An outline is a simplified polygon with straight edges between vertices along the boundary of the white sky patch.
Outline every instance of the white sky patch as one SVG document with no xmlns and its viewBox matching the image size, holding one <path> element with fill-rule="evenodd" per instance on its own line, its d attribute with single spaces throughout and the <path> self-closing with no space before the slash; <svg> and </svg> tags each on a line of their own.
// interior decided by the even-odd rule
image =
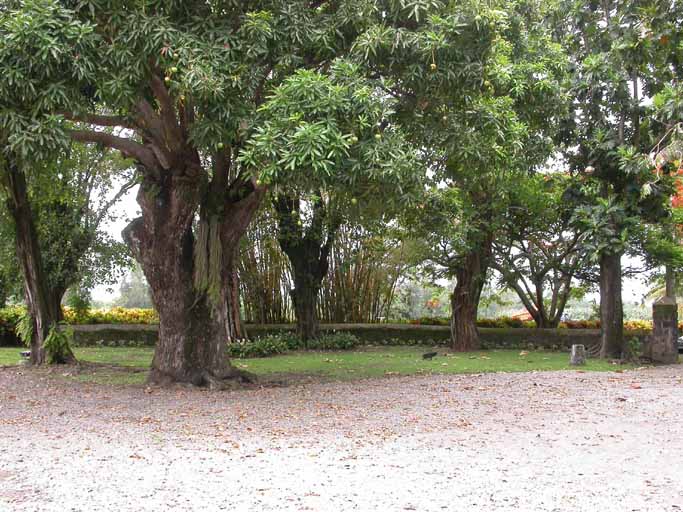
<svg viewBox="0 0 683 512">
<path fill-rule="evenodd" d="M 136 198 L 139 186 L 135 186 L 125 194 L 113 208 L 111 213 L 113 214 L 114 220 L 108 222 L 102 226 L 103 231 L 109 233 L 115 240 L 123 242 L 121 232 L 129 223 L 133 219 L 140 215 L 140 209 L 137 203 Z M 98 285 L 92 291 L 92 297 L 95 301 L 110 302 L 119 296 L 119 288 L 121 281 L 112 286 Z"/>
</svg>

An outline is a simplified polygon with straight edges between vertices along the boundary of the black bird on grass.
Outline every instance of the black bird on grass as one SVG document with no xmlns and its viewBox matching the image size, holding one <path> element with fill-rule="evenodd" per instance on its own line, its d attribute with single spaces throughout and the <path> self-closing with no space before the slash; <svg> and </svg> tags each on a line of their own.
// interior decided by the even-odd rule
<svg viewBox="0 0 683 512">
<path fill-rule="evenodd" d="M 421 357 L 425 360 L 430 360 L 439 354 L 436 352 L 430 352 L 428 353 L 424 353 Z"/>
</svg>

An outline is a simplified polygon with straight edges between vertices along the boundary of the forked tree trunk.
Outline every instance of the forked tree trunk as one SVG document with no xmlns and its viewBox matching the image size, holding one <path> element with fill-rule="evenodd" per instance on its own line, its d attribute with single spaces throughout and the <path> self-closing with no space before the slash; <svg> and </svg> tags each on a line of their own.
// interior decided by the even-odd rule
<svg viewBox="0 0 683 512">
<path fill-rule="evenodd" d="M 142 208 L 143 215 L 131 223 L 124 231 L 124 238 L 141 266 L 150 286 L 152 297 L 160 319 L 159 336 L 148 381 L 157 384 L 167 384 L 173 382 L 191 383 L 198 386 L 222 387 L 224 379 L 252 380 L 248 374 L 233 367 L 227 356 L 227 345 L 238 333 L 234 315 L 235 309 L 233 283 L 227 273 L 233 270 L 235 249 L 261 199 L 261 194 L 252 193 L 246 199 L 225 205 L 222 216 L 218 217 L 220 244 L 214 248 L 220 261 L 220 274 L 212 284 L 212 291 L 197 288 L 195 284 L 195 250 L 207 250 L 196 246 L 192 226 L 196 206 L 198 190 L 189 180 L 170 176 L 159 188 L 144 183 L 138 194 L 138 202 Z"/>
<path fill-rule="evenodd" d="M 545 301 L 545 294 L 544 279 L 540 279 L 532 283 L 527 282 L 522 274 L 516 271 L 511 271 L 506 265 L 491 259 L 491 266 L 500 272 L 507 286 L 513 289 L 534 321 L 536 328 L 557 328 L 560 322 L 569 297 L 572 274 L 566 274 L 553 280 L 550 288 L 552 294 L 549 308 Z"/>
<path fill-rule="evenodd" d="M 557 328 L 562 312 L 556 310 L 557 298 L 558 291 L 553 287 L 552 291 L 553 295 L 552 302 L 555 307 L 547 308 L 545 302 L 545 288 L 543 278 L 533 282 L 535 294 L 533 302 L 534 309 L 530 312 L 537 328 Z"/>
<path fill-rule="evenodd" d="M 318 308 L 319 294 L 323 279 L 328 272 L 331 247 L 339 226 L 337 221 L 329 218 L 325 205 L 319 202 L 313 206 L 311 225 L 305 233 L 299 222 L 299 199 L 280 195 L 274 203 L 278 218 L 278 243 L 290 262 L 293 276 L 294 288 L 290 290 L 297 324 L 297 334 L 305 342 L 320 336 L 320 324 Z"/>
<path fill-rule="evenodd" d="M 487 239 L 465 255 L 460 266 L 455 272 L 456 282 L 451 299 L 451 347 L 457 351 L 469 351 L 476 350 L 480 347 L 478 331 L 476 324 L 479 302 L 481 294 L 485 281 L 491 249 L 491 240 Z"/>
<path fill-rule="evenodd" d="M 556 329 L 559 325 L 559 318 L 555 317 L 550 319 L 545 318 L 539 315 L 538 317 L 534 317 L 534 321 L 536 325 L 536 328 L 543 329 Z"/>
<path fill-rule="evenodd" d="M 191 136 L 197 118 L 192 99 L 179 97 L 167 87 L 161 71 L 152 65 L 145 81 L 140 83 L 140 94 L 123 126 L 135 132 L 136 138 L 120 137 L 103 130 L 83 129 L 69 131 L 72 140 L 106 145 L 135 160 L 143 180 L 137 198 L 143 214 L 124 230 L 123 236 L 135 258 L 140 264 L 150 286 L 152 298 L 160 317 L 159 337 L 149 378 L 151 382 L 188 382 L 197 385 L 221 386 L 221 380 L 227 378 L 246 379 L 246 374 L 230 366 L 225 345 L 236 332 L 233 313 L 236 309 L 230 276 L 237 247 L 266 190 L 256 179 L 241 173 L 242 167 L 232 160 L 239 150 L 239 145 L 223 147 L 211 155 L 201 154 Z M 89 124 L 102 122 L 100 116 L 85 116 L 83 122 Z M 196 243 L 192 225 L 198 213 L 200 218 Z M 101 126 L 111 125 L 108 119 Z M 211 171 L 204 167 L 210 162 Z"/>
<path fill-rule="evenodd" d="M 600 306 L 601 328 L 601 344 L 600 357 L 617 359 L 623 357 L 624 347 L 622 290 L 621 253 L 614 254 L 602 254 L 600 260 Z"/>
<path fill-rule="evenodd" d="M 51 329 L 63 319 L 61 307 L 61 300 L 64 293 L 50 288 L 44 268 L 32 211 L 29 200 L 25 175 L 19 167 L 10 161 L 7 169 L 6 186 L 8 193 L 8 208 L 15 225 L 15 245 L 17 257 L 22 269 L 27 306 L 33 323 L 33 332 L 30 347 L 30 362 L 35 365 L 41 365 L 49 362 L 64 363 L 73 363 L 76 359 L 69 347 L 63 347 L 60 352 L 48 354 L 45 348 L 45 341 Z"/>
</svg>

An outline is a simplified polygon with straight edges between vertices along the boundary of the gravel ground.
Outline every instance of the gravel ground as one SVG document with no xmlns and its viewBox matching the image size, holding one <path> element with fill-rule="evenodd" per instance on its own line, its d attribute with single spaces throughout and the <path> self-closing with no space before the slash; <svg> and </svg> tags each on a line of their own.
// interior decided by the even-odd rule
<svg viewBox="0 0 683 512">
<path fill-rule="evenodd" d="M 395 378 L 339 383 L 320 383 L 230 392 L 177 389 L 110 388 L 91 384 L 78 384 L 31 369 L 0 368 L 0 510 L 35 511 L 301 511 L 401 511 L 683 511 L 683 365 L 617 373 L 562 372 Z"/>
</svg>

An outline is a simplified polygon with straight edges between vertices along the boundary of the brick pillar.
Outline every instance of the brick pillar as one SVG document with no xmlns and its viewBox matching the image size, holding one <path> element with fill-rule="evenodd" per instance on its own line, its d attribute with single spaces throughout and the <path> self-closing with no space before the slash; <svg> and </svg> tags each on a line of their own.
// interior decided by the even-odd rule
<svg viewBox="0 0 683 512">
<path fill-rule="evenodd" d="M 678 324 L 677 305 L 674 297 L 663 297 L 653 303 L 653 331 L 644 350 L 644 355 L 656 363 L 669 364 L 677 362 L 678 354 L 677 346 L 678 332 Z"/>
</svg>

